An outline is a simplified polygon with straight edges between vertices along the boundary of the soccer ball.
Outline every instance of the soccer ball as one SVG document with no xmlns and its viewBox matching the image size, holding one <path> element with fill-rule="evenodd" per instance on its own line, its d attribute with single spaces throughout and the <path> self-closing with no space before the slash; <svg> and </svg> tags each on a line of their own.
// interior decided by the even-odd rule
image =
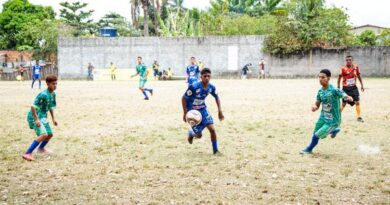
<svg viewBox="0 0 390 205">
<path fill-rule="evenodd" d="M 195 126 L 200 124 L 202 120 L 202 116 L 200 112 L 197 110 L 191 110 L 187 112 L 186 117 L 187 122 L 192 126 Z"/>
</svg>

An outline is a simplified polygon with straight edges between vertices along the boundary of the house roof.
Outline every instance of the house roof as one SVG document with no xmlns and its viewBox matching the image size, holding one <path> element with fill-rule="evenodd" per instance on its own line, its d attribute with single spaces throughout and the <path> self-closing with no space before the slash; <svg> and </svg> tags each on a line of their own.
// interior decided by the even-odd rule
<svg viewBox="0 0 390 205">
<path fill-rule="evenodd" d="M 353 27 L 353 29 L 355 29 L 367 27 L 372 27 L 382 29 L 390 29 L 390 28 L 383 27 L 369 24 L 365 24 L 367 25 L 356 26 L 358 27 Z"/>
</svg>

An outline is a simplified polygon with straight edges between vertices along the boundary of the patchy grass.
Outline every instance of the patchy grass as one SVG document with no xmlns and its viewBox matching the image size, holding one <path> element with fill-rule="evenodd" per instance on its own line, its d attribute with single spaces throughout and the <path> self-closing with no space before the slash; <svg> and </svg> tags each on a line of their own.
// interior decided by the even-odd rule
<svg viewBox="0 0 390 205">
<path fill-rule="evenodd" d="M 298 153 L 309 142 L 314 125 L 319 113 L 311 113 L 310 108 L 319 87 L 317 79 L 298 79 L 294 80 L 239 81 L 235 80 L 214 80 L 219 91 L 226 119 L 223 123 L 217 120 L 215 103 L 212 98 L 208 99 L 209 109 L 214 116 L 222 156 L 212 156 L 209 134 L 205 132 L 203 138 L 190 145 L 186 143 L 187 125 L 181 121 L 182 115 L 180 99 L 185 87 L 184 82 L 152 82 L 146 85 L 155 87 L 155 94 L 150 101 L 143 101 L 141 93 L 137 89 L 137 82 L 59 82 L 58 97 L 58 107 L 55 113 L 60 126 L 53 128 L 55 136 L 48 146 L 56 154 L 47 157 L 36 154 L 36 161 L 31 163 L 22 160 L 21 155 L 34 138 L 34 132 L 27 127 L 26 114 L 38 91 L 29 89 L 29 82 L 0 82 L 0 204 L 105 204 L 109 203 L 140 204 L 350 204 L 390 204 L 389 162 L 390 126 L 390 81 L 383 79 L 366 79 L 367 91 L 361 95 L 363 116 L 366 122 L 362 124 L 356 121 L 354 108 L 347 107 L 343 115 L 342 131 L 337 138 L 321 140 L 313 155 L 301 157 Z M 369 152 L 362 152 L 362 146 Z"/>
</svg>

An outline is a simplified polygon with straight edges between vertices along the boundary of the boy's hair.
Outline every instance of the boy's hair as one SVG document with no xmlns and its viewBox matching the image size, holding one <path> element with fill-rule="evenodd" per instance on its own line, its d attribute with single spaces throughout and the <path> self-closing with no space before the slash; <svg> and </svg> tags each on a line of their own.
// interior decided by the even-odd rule
<svg viewBox="0 0 390 205">
<path fill-rule="evenodd" d="M 323 69 L 319 72 L 324 74 L 328 77 L 331 77 L 331 71 L 327 69 Z"/>
<path fill-rule="evenodd" d="M 195 59 L 195 57 L 191 57 L 191 59 Z"/>
<path fill-rule="evenodd" d="M 56 76 L 54 75 L 48 75 L 46 78 L 46 83 L 49 83 L 54 82 L 58 80 Z"/>
<path fill-rule="evenodd" d="M 136 58 L 143 59 L 141 58 L 143 57 L 139 56 Z"/>
<path fill-rule="evenodd" d="M 347 55 L 346 58 L 350 58 L 353 59 L 353 56 L 351 55 Z"/>
<path fill-rule="evenodd" d="M 211 74 L 211 70 L 209 68 L 205 68 L 201 71 L 201 75 L 206 74 L 206 73 Z"/>
</svg>

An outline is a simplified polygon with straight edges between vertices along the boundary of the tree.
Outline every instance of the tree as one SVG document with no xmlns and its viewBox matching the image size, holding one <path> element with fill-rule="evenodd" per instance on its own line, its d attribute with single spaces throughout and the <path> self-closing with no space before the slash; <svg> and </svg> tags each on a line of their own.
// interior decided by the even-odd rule
<svg viewBox="0 0 390 205">
<path fill-rule="evenodd" d="M 63 7 L 60 11 L 60 17 L 69 25 L 75 28 L 76 29 L 73 35 L 77 37 L 78 36 L 83 36 L 92 34 L 96 32 L 96 26 L 91 18 L 92 14 L 93 14 L 94 10 L 90 10 L 86 11 L 84 10 L 88 5 L 87 3 L 75 2 L 71 3 L 67 2 L 62 2 L 59 4 Z"/>
<path fill-rule="evenodd" d="M 358 41 L 361 46 L 376 46 L 377 44 L 377 37 L 374 31 L 371 30 L 367 30 L 361 33 L 361 34 L 357 36 Z"/>
<path fill-rule="evenodd" d="M 384 30 L 380 33 L 378 37 L 379 43 L 382 46 L 390 46 L 390 29 L 386 29 Z"/>
<path fill-rule="evenodd" d="M 24 40 L 18 38 L 19 34 L 25 30 L 27 24 L 31 24 L 31 22 L 38 22 L 42 21 L 46 19 L 51 19 L 51 20 L 55 18 L 55 13 L 51 7 L 45 7 L 37 5 L 34 5 L 27 1 L 21 0 L 9 0 L 3 4 L 3 9 L 0 15 L 0 49 L 15 49 L 19 46 L 21 46 L 20 42 Z"/>
</svg>

